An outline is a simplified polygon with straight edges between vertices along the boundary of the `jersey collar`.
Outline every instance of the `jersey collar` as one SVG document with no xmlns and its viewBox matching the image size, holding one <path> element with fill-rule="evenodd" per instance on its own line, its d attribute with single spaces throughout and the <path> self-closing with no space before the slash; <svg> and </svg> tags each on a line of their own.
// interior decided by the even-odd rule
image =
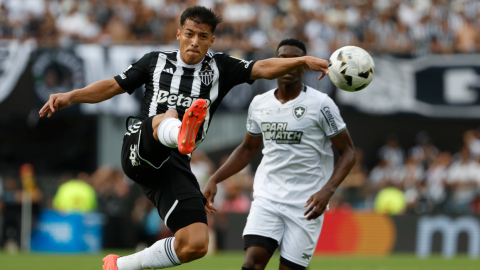
<svg viewBox="0 0 480 270">
<path fill-rule="evenodd" d="M 176 56 L 179 67 L 180 66 L 188 68 L 192 68 L 196 69 L 196 68 L 200 67 L 205 59 L 205 57 L 198 63 L 193 65 L 189 65 L 183 62 L 180 56 L 180 52 L 179 50 Z"/>
</svg>

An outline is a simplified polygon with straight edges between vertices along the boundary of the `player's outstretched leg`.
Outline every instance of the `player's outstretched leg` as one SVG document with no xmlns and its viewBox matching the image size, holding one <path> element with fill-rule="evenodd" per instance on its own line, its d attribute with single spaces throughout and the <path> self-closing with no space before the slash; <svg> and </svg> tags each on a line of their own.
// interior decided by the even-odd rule
<svg viewBox="0 0 480 270">
<path fill-rule="evenodd" d="M 193 103 L 189 109 L 187 109 L 183 117 L 181 130 L 178 136 L 178 148 L 180 153 L 184 154 L 188 154 L 193 152 L 195 146 L 195 142 L 197 135 L 197 133 L 207 114 L 207 102 L 203 99 L 198 99 Z"/>
<path fill-rule="evenodd" d="M 194 150 L 197 133 L 207 114 L 207 102 L 203 99 L 198 99 L 185 111 L 182 122 L 178 118 L 178 113 L 174 110 L 168 110 L 163 114 L 155 116 L 152 121 L 153 135 L 155 139 L 164 145 L 171 148 L 178 148 L 182 154 L 189 154 Z"/>
<path fill-rule="evenodd" d="M 160 269 L 172 267 L 198 259 L 202 257 L 207 253 L 209 240 L 208 235 L 208 228 L 206 224 L 202 223 L 193 223 L 179 230 L 175 233 L 175 237 L 166 238 L 158 241 L 148 248 L 134 254 L 128 256 L 120 257 L 116 255 L 109 255 L 103 259 L 104 263 L 103 270 L 130 270 L 153 269 Z"/>
<path fill-rule="evenodd" d="M 178 119 L 178 115 L 177 111 L 173 110 L 167 110 L 164 114 L 160 114 L 155 116 L 152 120 L 153 134 L 154 138 L 162 144 L 170 148 L 178 148 L 178 136 L 182 122 Z"/>
</svg>

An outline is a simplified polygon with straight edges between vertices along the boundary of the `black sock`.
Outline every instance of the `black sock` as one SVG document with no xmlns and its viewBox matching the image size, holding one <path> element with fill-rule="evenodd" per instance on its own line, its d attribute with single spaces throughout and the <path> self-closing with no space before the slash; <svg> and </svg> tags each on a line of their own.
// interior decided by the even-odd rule
<svg viewBox="0 0 480 270">
<path fill-rule="evenodd" d="M 254 269 L 244 267 L 242 267 L 242 270 L 256 270 Z"/>
</svg>

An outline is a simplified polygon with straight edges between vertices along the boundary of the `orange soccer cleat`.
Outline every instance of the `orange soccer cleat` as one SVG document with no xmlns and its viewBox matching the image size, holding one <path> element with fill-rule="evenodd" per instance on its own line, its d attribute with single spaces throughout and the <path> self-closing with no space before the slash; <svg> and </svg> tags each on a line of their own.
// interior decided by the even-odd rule
<svg viewBox="0 0 480 270">
<path fill-rule="evenodd" d="M 195 145 L 195 141 L 197 133 L 207 114 L 207 102 L 203 99 L 199 99 L 192 103 L 191 107 L 186 110 L 182 121 L 182 125 L 178 137 L 178 146 L 179 152 L 186 155 L 192 153 L 194 149 Z"/>
<path fill-rule="evenodd" d="M 117 260 L 120 256 L 111 254 L 109 255 L 108 255 L 104 258 L 101 260 L 105 263 L 104 264 L 102 267 L 103 270 L 118 270 L 116 262 Z"/>
</svg>

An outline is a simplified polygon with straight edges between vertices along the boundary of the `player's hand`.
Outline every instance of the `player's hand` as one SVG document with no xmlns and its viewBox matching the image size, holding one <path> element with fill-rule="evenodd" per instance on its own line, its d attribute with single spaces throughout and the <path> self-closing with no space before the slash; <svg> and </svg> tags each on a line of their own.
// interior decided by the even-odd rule
<svg viewBox="0 0 480 270">
<path fill-rule="evenodd" d="M 306 64 L 306 65 L 314 71 L 318 72 L 322 72 L 322 75 L 318 76 L 318 80 L 321 80 L 324 76 L 328 74 L 328 61 L 310 56 L 305 56 Z"/>
<path fill-rule="evenodd" d="M 304 216 L 308 215 L 306 219 L 308 220 L 312 220 L 317 218 L 323 214 L 333 193 L 333 192 L 328 191 L 325 189 L 321 189 L 320 191 L 311 196 L 307 202 L 304 207 L 309 207 L 305 213 L 304 212 Z"/>
<path fill-rule="evenodd" d="M 209 180 L 206 185 L 204 189 L 203 194 L 207 200 L 205 207 L 206 212 L 210 214 L 213 213 L 214 213 L 218 210 L 217 209 L 213 204 L 215 195 L 216 195 L 217 191 L 217 186 L 215 182 L 216 181 L 213 181 Z"/>
<path fill-rule="evenodd" d="M 57 94 L 51 94 L 49 99 L 45 105 L 40 109 L 39 113 L 40 117 L 44 117 L 46 114 L 49 118 L 56 110 L 60 110 L 65 108 L 71 104 L 71 102 L 68 93 L 61 93 Z"/>
</svg>

